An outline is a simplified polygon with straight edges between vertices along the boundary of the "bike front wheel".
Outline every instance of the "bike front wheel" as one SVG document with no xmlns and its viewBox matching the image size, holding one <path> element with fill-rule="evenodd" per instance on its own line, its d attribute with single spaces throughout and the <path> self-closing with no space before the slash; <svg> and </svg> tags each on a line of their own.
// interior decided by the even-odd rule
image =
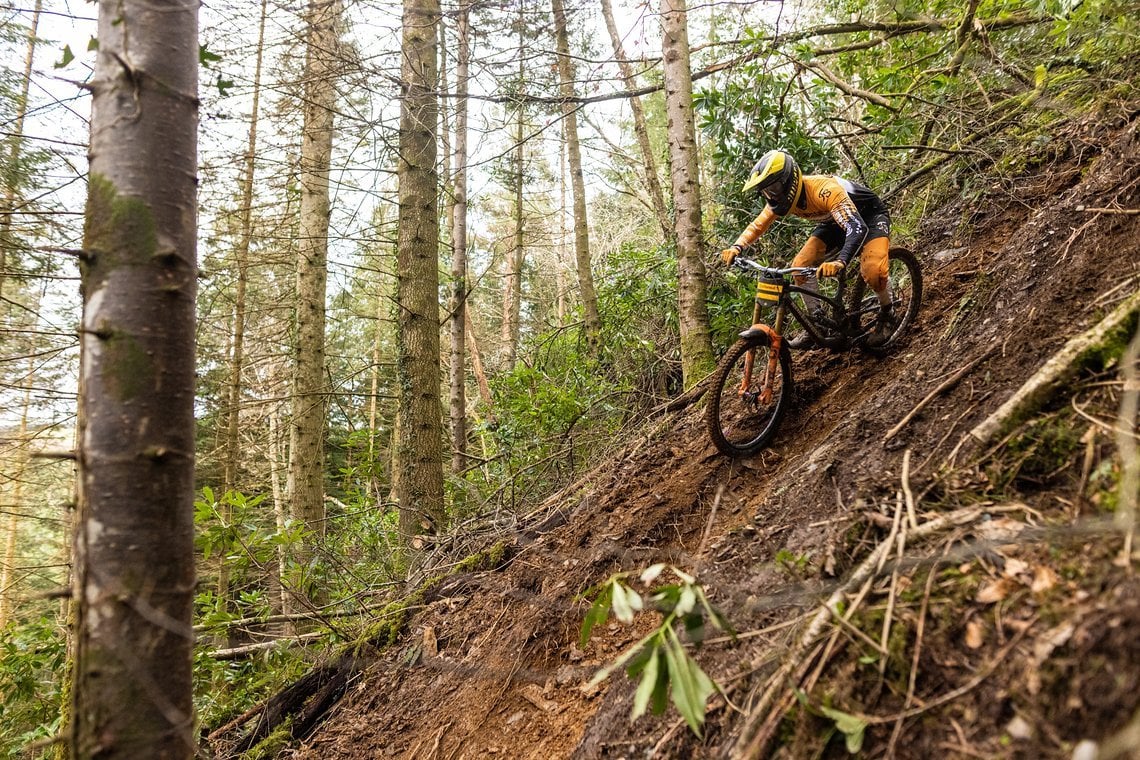
<svg viewBox="0 0 1140 760">
<path fill-rule="evenodd" d="M 752 454 L 764 447 L 775 434 L 789 402 L 792 391 L 792 381 L 789 351 L 785 341 L 773 362 L 773 354 L 768 335 L 739 339 L 725 354 L 713 378 L 706 410 L 706 421 L 711 439 L 719 451 L 730 456 L 744 456 Z M 764 388 L 771 367 L 770 387 Z"/>
</svg>

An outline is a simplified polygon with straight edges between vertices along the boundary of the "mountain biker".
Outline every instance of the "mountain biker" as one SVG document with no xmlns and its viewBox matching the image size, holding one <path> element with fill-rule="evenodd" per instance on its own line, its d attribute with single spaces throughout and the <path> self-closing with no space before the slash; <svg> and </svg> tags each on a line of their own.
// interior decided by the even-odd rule
<svg viewBox="0 0 1140 760">
<path fill-rule="evenodd" d="M 837 276 L 861 248 L 860 272 L 869 287 L 876 293 L 880 306 L 879 316 L 868 344 L 873 346 L 885 344 L 894 326 L 888 276 L 888 258 L 890 227 L 889 211 L 881 199 L 867 187 L 837 176 L 825 175 L 803 175 L 794 158 L 786 151 L 777 149 L 766 152 L 755 165 L 742 191 L 759 190 L 767 203 L 762 211 L 740 234 L 734 244 L 721 252 L 721 259 L 728 265 L 747 247 L 752 245 L 776 220 L 789 214 L 819 222 L 793 261 L 793 266 L 817 267 L 816 274 L 794 277 L 797 285 L 818 292 L 818 276 L 826 277 Z M 817 298 L 804 297 L 813 316 L 820 314 L 822 305 Z M 811 342 L 810 336 L 799 340 L 793 339 L 792 347 L 797 348 Z M 839 247 L 838 257 L 823 262 L 826 252 Z"/>
</svg>

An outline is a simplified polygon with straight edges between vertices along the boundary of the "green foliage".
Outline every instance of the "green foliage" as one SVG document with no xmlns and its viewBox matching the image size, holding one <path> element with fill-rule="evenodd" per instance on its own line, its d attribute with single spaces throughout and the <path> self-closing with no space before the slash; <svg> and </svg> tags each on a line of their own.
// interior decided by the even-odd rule
<svg viewBox="0 0 1140 760">
<path fill-rule="evenodd" d="M 773 67 L 765 55 L 735 68 L 730 78 L 717 86 L 699 90 L 693 97 L 699 127 L 706 137 L 708 155 L 713 164 L 713 195 L 719 212 L 711 215 L 713 239 L 728 244 L 760 211 L 765 204 L 757 192 L 746 197 L 740 191 L 756 161 L 768 150 L 779 148 L 789 150 L 806 173 L 830 173 L 837 165 L 834 148 L 814 137 L 807 122 L 791 106 L 792 72 Z M 767 246 L 776 260 L 789 260 L 799 246 L 795 241 L 803 232 L 795 233 L 786 224 L 770 231 Z M 741 52 L 763 49 L 768 43 L 758 39 L 759 30 L 747 30 Z M 808 116 L 826 117 L 821 108 L 813 104 L 808 107 Z"/>
<path fill-rule="evenodd" d="M 61 691 L 66 663 L 66 641 L 62 627 L 49 615 L 42 615 L 23 622 L 11 624 L 0 631 L 0 758 L 16 759 L 27 757 L 25 748 L 32 743 L 50 740 L 61 731 Z"/>
<path fill-rule="evenodd" d="M 614 440 L 614 433 L 640 410 L 653 407 L 678 388 L 680 380 L 675 258 L 667 248 L 625 245 L 607 263 L 607 276 L 598 278 L 598 296 L 603 328 L 596 350 L 590 347 L 578 327 L 555 327 L 528 340 L 524 358 L 512 371 L 492 379 L 496 419 L 494 423 L 477 428 L 474 432 L 493 445 L 494 459 L 471 477 L 482 475 L 485 488 L 497 493 L 505 485 L 527 482 L 526 491 L 537 494 L 567 479 Z"/>
<path fill-rule="evenodd" d="M 800 703 L 807 709 L 834 722 L 835 729 L 845 737 L 845 746 L 848 754 L 858 754 L 862 749 L 867 721 L 859 717 L 825 705 L 816 707 L 812 706 L 805 693 L 796 687 L 795 694 Z"/>
<path fill-rule="evenodd" d="M 211 640 L 205 637 L 195 648 L 193 666 L 195 707 L 198 719 L 201 725 L 215 727 L 261 702 L 302 676 L 310 668 L 310 663 L 301 650 L 285 648 L 269 649 L 242 659 L 218 660 L 210 656 Z"/>
<path fill-rule="evenodd" d="M 731 632 L 730 624 L 710 603 L 695 578 L 677 568 L 658 563 L 646 569 L 639 578 L 643 584 L 650 585 L 667 569 L 678 582 L 657 587 L 647 601 L 662 617 L 658 626 L 593 677 L 591 685 L 599 684 L 618 669 L 625 668 L 629 677 L 640 679 L 631 710 L 631 722 L 651 710 L 655 714 L 663 714 L 669 697 L 693 732 L 700 737 L 708 697 L 720 690 L 689 654 L 678 633 L 678 627 L 683 627 L 687 639 L 698 644 L 703 641 L 707 620 L 718 628 Z M 607 620 L 611 612 L 621 623 L 630 624 L 646 604 L 641 595 L 627 584 L 628 573 L 620 573 L 610 578 L 594 591 L 594 599 L 584 619 L 580 634 L 580 644 L 585 647 L 594 628 Z"/>
<path fill-rule="evenodd" d="M 278 546 L 295 546 L 301 542 L 305 534 L 304 527 L 288 520 L 283 530 L 267 530 L 266 509 L 262 506 L 265 494 L 249 497 L 239 491 L 229 491 L 219 499 L 208 485 L 201 490 L 201 497 L 195 501 L 196 547 L 201 553 L 204 562 L 216 554 L 221 555 L 232 571 L 242 571 L 264 566 L 274 561 Z"/>
</svg>

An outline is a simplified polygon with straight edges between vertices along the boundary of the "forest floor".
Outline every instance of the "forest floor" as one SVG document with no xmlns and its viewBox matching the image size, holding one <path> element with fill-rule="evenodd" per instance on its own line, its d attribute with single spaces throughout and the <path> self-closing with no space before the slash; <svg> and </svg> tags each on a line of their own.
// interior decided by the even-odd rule
<svg viewBox="0 0 1140 760">
<path fill-rule="evenodd" d="M 751 459 L 731 461 L 711 447 L 699 407 L 648 422 L 637 439 L 529 518 L 496 568 L 453 575 L 427 595 L 395 644 L 373 654 L 315 730 L 277 755 L 292 758 L 532 758 L 845 757 L 844 733 L 859 733 L 827 710 L 840 710 L 864 724 L 861 757 L 1069 757 L 1083 739 L 1103 740 L 1126 726 L 1140 707 L 1140 592 L 1110 518 L 1118 472 L 1112 429 L 1121 385 L 1114 366 L 1091 366 L 1010 433 L 982 447 L 959 443 L 1071 337 L 1087 330 L 1140 284 L 1140 216 L 1094 210 L 1136 205 L 1140 183 L 1140 119 L 1129 111 L 1112 119 L 1075 123 L 1029 155 L 1016 179 L 932 212 L 914 248 L 924 266 L 924 302 L 918 323 L 902 347 L 883 361 L 860 353 L 813 351 L 794 355 L 795 401 L 774 444 Z M 702 739 L 690 732 L 672 707 L 661 716 L 628 721 L 636 684 L 620 671 L 591 689 L 590 677 L 655 625 L 654 614 L 644 612 L 633 626 L 607 621 L 581 649 L 578 635 L 588 605 L 580 593 L 619 571 L 637 572 L 664 561 L 693 573 L 736 630 L 690 651 L 726 694 L 712 697 Z M 836 589 L 847 590 L 843 624 L 831 620 L 805 640 L 805 629 Z M 848 583 L 861 563 L 884 542 L 892 547 L 868 583 Z M 888 442 L 885 434 L 950 377 L 977 360 L 959 380 L 937 394 Z M 956 519 L 942 530 L 921 529 L 946 514 Z M 915 521 L 907 520 L 904 506 L 913 495 Z"/>
</svg>

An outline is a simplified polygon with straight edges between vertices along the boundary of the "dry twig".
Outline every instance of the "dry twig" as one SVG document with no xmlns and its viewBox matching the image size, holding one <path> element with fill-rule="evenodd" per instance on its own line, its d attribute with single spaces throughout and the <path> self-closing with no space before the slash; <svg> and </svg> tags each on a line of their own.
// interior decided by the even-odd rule
<svg viewBox="0 0 1140 760">
<path fill-rule="evenodd" d="M 950 377 L 940 384 L 917 404 L 903 419 L 888 431 L 884 437 L 883 442 L 886 443 L 896 435 L 938 395 L 951 388 L 975 367 L 994 353 L 996 346 L 989 349 L 958 370 Z"/>
<path fill-rule="evenodd" d="M 801 680 L 794 675 L 805 671 L 810 659 L 805 660 L 804 655 L 818 638 L 831 618 L 838 615 L 838 607 L 848 592 L 859 584 L 872 579 L 884 554 L 890 550 L 893 539 L 879 544 L 850 575 L 844 583 L 840 584 L 815 614 L 801 636 L 790 649 L 783 663 L 769 681 L 765 691 L 751 711 L 742 728 L 733 755 L 744 760 L 754 760 L 762 756 L 782 712 L 773 710 L 773 705 L 783 703 L 778 697 L 788 682 L 797 683 Z M 972 508 L 957 511 L 934 518 L 920 525 L 909 534 L 912 539 L 926 537 L 948 528 L 971 523 L 986 512 L 995 512 L 995 508 Z"/>
</svg>

